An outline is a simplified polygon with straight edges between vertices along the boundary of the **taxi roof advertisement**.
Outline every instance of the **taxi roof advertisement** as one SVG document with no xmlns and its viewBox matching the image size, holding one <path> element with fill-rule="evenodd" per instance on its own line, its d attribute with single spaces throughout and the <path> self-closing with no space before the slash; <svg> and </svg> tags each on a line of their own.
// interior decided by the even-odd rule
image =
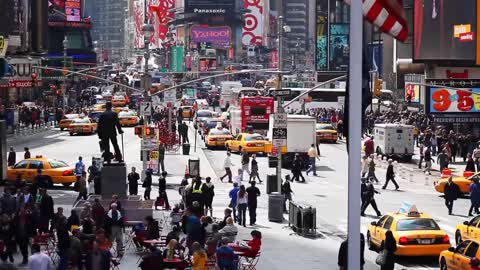
<svg viewBox="0 0 480 270">
<path fill-rule="evenodd" d="M 414 0 L 414 14 L 413 57 L 416 62 L 435 61 L 449 61 L 453 60 L 473 65 L 476 61 L 478 36 L 477 35 L 477 12 L 479 0 L 475 1 L 469 0 L 462 0 L 452 1 L 442 0 L 434 1 Z M 477 3 L 477 7 L 473 9 L 471 5 Z"/>
</svg>

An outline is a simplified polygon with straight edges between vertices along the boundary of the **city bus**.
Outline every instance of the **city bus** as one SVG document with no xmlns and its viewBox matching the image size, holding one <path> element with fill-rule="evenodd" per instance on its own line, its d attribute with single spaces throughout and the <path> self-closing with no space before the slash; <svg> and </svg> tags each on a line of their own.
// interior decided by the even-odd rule
<svg viewBox="0 0 480 270">
<path fill-rule="evenodd" d="M 339 105 L 339 98 L 345 97 L 346 93 L 345 88 L 317 88 L 306 95 L 295 101 L 284 109 L 296 111 L 302 109 L 302 103 L 305 102 L 305 109 L 316 108 L 328 108 L 343 109 Z M 283 97 L 283 104 L 286 104 L 306 91 L 310 90 L 310 88 L 287 88 L 292 90 L 290 96 Z M 269 96 L 273 96 L 272 92 L 276 90 L 271 88 L 268 91 Z"/>
<path fill-rule="evenodd" d="M 242 132 L 253 132 L 265 135 L 267 134 L 269 127 L 269 117 L 274 111 L 274 101 L 272 97 L 253 96 L 253 97 L 241 97 L 238 106 L 232 106 L 229 111 L 230 115 L 230 130 L 234 136 Z"/>
</svg>

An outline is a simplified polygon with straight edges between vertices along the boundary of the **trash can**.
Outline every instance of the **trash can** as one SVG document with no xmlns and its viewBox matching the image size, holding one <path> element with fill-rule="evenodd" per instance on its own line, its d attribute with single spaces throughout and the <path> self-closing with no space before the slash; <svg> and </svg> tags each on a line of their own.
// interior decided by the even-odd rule
<svg viewBox="0 0 480 270">
<path fill-rule="evenodd" d="M 189 155 L 190 149 L 190 144 L 186 143 L 182 145 L 182 149 L 183 155 Z"/>
<path fill-rule="evenodd" d="M 269 221 L 274 222 L 283 222 L 283 210 L 284 196 L 278 192 L 274 192 L 269 195 L 268 204 L 268 215 Z"/>
<path fill-rule="evenodd" d="M 273 192 L 278 192 L 277 181 L 277 176 L 275 175 L 267 175 L 266 188 L 266 192 L 267 194 L 271 194 Z"/>
</svg>

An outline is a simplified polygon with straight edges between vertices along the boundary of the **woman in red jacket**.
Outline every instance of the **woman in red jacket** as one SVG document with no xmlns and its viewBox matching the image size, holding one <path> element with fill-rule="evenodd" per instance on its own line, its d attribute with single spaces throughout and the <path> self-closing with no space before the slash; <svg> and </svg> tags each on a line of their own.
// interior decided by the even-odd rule
<svg viewBox="0 0 480 270">
<path fill-rule="evenodd" d="M 241 246 L 241 250 L 239 251 L 243 252 L 245 257 L 256 257 L 261 247 L 261 243 L 262 235 L 260 231 L 254 230 L 251 233 L 252 239 L 245 242 L 247 246 Z"/>
</svg>

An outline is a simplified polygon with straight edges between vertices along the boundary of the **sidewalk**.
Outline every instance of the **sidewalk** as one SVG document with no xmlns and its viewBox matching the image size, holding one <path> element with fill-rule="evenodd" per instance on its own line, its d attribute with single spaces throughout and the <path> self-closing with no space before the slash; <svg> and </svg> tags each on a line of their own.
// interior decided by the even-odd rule
<svg viewBox="0 0 480 270">
<path fill-rule="evenodd" d="M 448 168 L 449 168 L 453 171 L 460 172 L 458 173 L 463 173 L 464 169 L 465 169 L 466 163 L 463 162 L 463 158 L 459 157 L 457 157 L 455 163 L 449 164 Z M 414 151 L 415 155 L 412 158 L 412 160 L 410 164 L 414 164 L 418 167 L 419 159 L 420 161 L 419 148 L 415 146 Z M 433 161 L 432 164 L 432 171 L 439 172 L 440 174 L 440 166 L 437 162 L 437 156 L 432 156 Z M 422 168 L 425 168 L 425 162 L 422 162 Z"/>
<path fill-rule="evenodd" d="M 7 140 L 15 137 L 15 138 L 28 136 L 51 130 L 55 127 L 52 125 L 47 126 L 43 125 L 38 127 L 36 125 L 32 130 L 31 126 L 27 127 L 19 127 L 13 130 L 11 129 L 7 130 Z"/>
</svg>

